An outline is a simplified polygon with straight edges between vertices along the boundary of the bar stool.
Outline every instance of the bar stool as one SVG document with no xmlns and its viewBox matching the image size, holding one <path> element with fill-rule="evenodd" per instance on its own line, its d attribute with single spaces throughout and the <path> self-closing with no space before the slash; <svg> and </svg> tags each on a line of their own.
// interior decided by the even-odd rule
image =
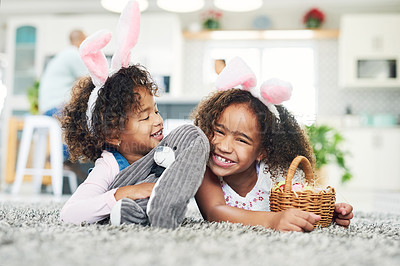
<svg viewBox="0 0 400 266">
<path fill-rule="evenodd" d="M 17 161 L 15 178 L 11 192 L 13 194 L 17 194 L 19 191 L 23 181 L 24 175 L 33 175 L 33 181 L 34 191 L 36 194 L 40 193 L 42 178 L 45 174 L 51 176 L 51 180 L 54 196 L 62 196 L 63 176 L 66 176 L 69 180 L 71 192 L 75 191 L 77 187 L 77 175 L 72 171 L 63 169 L 62 135 L 61 128 L 57 120 L 53 117 L 41 115 L 30 115 L 25 117 L 24 124 Z M 35 143 L 35 147 L 33 153 L 33 168 L 26 168 L 29 151 L 33 140 Z M 50 159 L 51 169 L 45 169 L 46 153 L 47 150 L 48 136 L 50 137 Z"/>
</svg>

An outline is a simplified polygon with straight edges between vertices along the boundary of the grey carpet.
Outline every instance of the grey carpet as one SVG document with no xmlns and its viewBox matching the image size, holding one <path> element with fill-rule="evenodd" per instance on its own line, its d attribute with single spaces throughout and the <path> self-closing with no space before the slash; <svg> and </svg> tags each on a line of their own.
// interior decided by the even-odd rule
<svg viewBox="0 0 400 266">
<path fill-rule="evenodd" d="M 183 225 L 174 231 L 134 225 L 115 227 L 108 225 L 84 225 L 78 226 L 62 224 L 58 221 L 61 203 L 34 203 L 0 202 L 0 266 L 17 265 L 139 265 L 299 265 L 400 265 L 400 215 L 391 214 L 355 212 L 356 216 L 349 230 L 335 225 L 308 233 L 282 233 L 267 229 L 226 223 L 209 223 L 203 221 L 196 210 L 190 209 Z"/>
</svg>

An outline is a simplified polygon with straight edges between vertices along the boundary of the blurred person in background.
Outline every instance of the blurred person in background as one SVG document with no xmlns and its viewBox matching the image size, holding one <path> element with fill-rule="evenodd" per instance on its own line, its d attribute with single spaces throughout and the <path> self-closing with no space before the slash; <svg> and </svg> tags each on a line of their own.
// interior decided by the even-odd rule
<svg viewBox="0 0 400 266">
<path fill-rule="evenodd" d="M 55 55 L 48 63 L 40 79 L 39 92 L 39 113 L 49 116 L 55 116 L 59 115 L 65 103 L 69 101 L 71 90 L 75 82 L 88 74 L 87 69 L 81 59 L 79 52 L 79 48 L 81 44 L 86 37 L 82 30 L 76 29 L 71 31 L 69 35 L 70 45 L 66 48 Z M 73 171 L 78 175 L 78 183 L 81 183 L 87 176 L 87 170 L 93 166 L 92 164 L 71 163 L 68 159 L 69 155 L 66 145 L 63 145 L 64 165 L 65 168 Z"/>
<path fill-rule="evenodd" d="M 40 80 L 39 93 L 39 112 L 49 116 L 55 115 L 62 107 L 62 105 L 70 99 L 70 92 L 75 81 L 87 74 L 87 70 L 82 61 L 79 54 L 79 46 L 86 37 L 86 35 L 80 30 L 72 30 L 69 36 L 70 42 L 71 45 L 57 54 L 50 60 L 45 69 Z"/>
</svg>

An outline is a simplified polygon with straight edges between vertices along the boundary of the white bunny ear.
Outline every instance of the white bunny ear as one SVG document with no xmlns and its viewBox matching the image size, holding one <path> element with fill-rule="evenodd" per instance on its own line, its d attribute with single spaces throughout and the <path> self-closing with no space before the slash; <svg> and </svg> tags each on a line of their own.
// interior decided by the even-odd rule
<svg viewBox="0 0 400 266">
<path fill-rule="evenodd" d="M 80 55 L 84 63 L 88 69 L 90 75 L 92 79 L 93 84 L 97 87 L 101 87 L 105 82 L 108 76 L 108 66 L 106 58 L 104 54 L 101 50 L 103 48 L 108 44 L 111 38 L 111 33 L 106 30 L 100 30 L 85 39 L 80 46 Z"/>
<path fill-rule="evenodd" d="M 97 98 L 97 94 L 99 90 L 104 84 L 108 77 L 108 67 L 107 60 L 104 54 L 101 50 L 103 48 L 108 44 L 111 38 L 111 33 L 106 30 L 100 30 L 92 35 L 85 39 L 80 46 L 80 54 L 82 59 L 84 63 L 87 67 L 93 83 L 95 86 L 89 98 L 88 105 L 86 113 L 87 117 L 88 128 L 91 129 L 91 125 L 92 111 Z"/>
<path fill-rule="evenodd" d="M 136 45 L 138 38 L 140 30 L 140 10 L 137 1 L 129 1 L 122 12 L 116 29 L 116 41 L 117 45 L 115 53 L 112 58 L 111 67 L 111 73 L 118 71 L 121 67 L 125 67 L 129 65 L 130 61 L 130 50 Z"/>
<path fill-rule="evenodd" d="M 257 81 L 255 75 L 245 62 L 239 57 L 232 58 L 232 60 L 228 62 L 226 66 L 219 75 L 216 81 L 216 88 L 219 90 L 227 90 L 235 87 L 241 85 L 243 89 L 248 90 L 256 86 Z"/>
<path fill-rule="evenodd" d="M 260 95 L 269 102 L 273 104 L 280 104 L 284 101 L 285 101 L 289 100 L 292 94 L 292 90 L 293 90 L 291 83 L 279 79 L 273 78 L 264 82 L 261 86 L 260 91 Z"/>
<path fill-rule="evenodd" d="M 257 93 L 257 96 L 277 118 L 280 120 L 280 116 L 275 104 L 280 104 L 284 101 L 286 101 L 290 99 L 293 89 L 291 83 L 281 80 L 273 78 L 264 82 L 261 86 Z"/>
</svg>

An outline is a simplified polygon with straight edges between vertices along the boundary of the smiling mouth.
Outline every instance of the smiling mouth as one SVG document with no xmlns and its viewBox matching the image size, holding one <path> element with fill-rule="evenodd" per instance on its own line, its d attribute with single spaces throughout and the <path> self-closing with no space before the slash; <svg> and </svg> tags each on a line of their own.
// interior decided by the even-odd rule
<svg viewBox="0 0 400 266">
<path fill-rule="evenodd" d="M 218 161 L 222 163 L 228 164 L 232 164 L 235 163 L 235 162 L 228 159 L 220 156 L 216 154 L 214 154 L 214 158 Z"/>
<path fill-rule="evenodd" d="M 163 129 L 160 129 L 160 130 L 150 135 L 152 137 L 157 137 L 162 135 L 163 131 Z"/>
</svg>

